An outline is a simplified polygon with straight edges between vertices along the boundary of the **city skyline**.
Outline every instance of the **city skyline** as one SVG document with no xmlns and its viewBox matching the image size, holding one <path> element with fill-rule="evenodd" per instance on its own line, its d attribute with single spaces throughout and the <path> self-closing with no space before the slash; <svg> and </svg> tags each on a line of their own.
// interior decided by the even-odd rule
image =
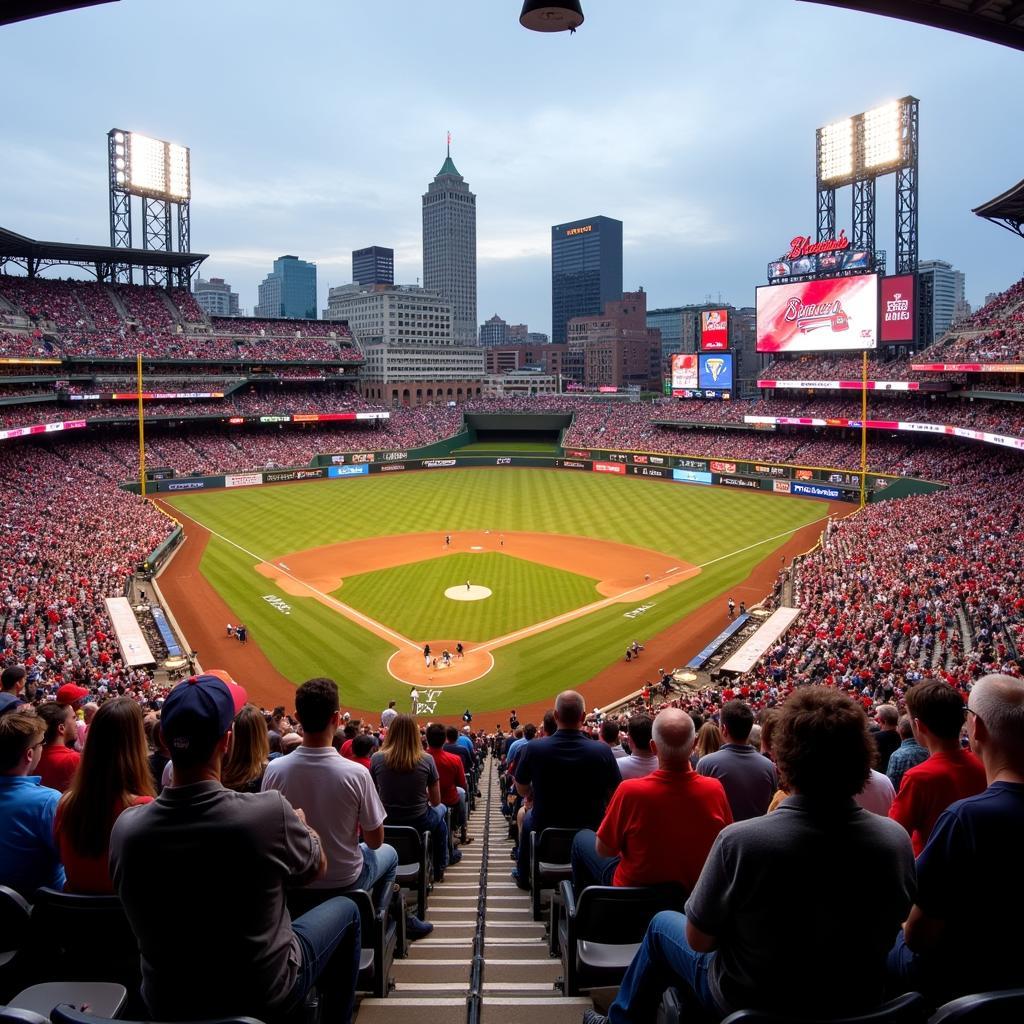
<svg viewBox="0 0 1024 1024">
<path fill-rule="evenodd" d="M 0 160 L 0 224 L 35 238 L 104 243 L 107 229 L 104 135 L 114 124 L 183 143 L 193 151 L 192 248 L 211 254 L 200 273 L 230 280 L 246 309 L 255 306 L 257 285 L 275 258 L 293 252 L 319 266 L 317 308 L 325 307 L 328 286 L 349 283 L 351 251 L 372 239 L 395 249 L 395 281 L 421 284 L 419 196 L 438 166 L 447 129 L 453 132 L 452 156 L 478 196 L 478 323 L 495 311 L 510 321 L 550 330 L 550 227 L 599 211 L 624 223 L 624 288 L 646 288 L 652 308 L 699 302 L 707 295 L 750 306 L 767 264 L 796 234 L 814 234 L 814 128 L 908 92 L 921 98 L 921 260 L 946 259 L 966 274 L 967 298 L 975 306 L 1019 277 L 1024 267 L 1020 241 L 971 215 L 970 209 L 1014 184 L 1024 163 L 1024 142 L 1011 131 L 1012 97 L 1024 89 L 1024 63 L 1014 51 L 928 28 L 789 0 L 727 0 L 703 10 L 652 0 L 642 24 L 609 0 L 590 0 L 587 21 L 576 35 L 550 38 L 523 31 L 502 5 L 482 5 L 459 15 L 408 5 L 385 46 L 346 50 L 346 73 L 372 74 L 380 89 L 361 106 L 357 128 L 327 69 L 338 8 L 309 0 L 282 23 L 270 5 L 184 0 L 172 10 L 129 1 L 8 26 L 0 33 L 0 52 L 12 78 L 35 84 L 10 112 Z M 178 68 L 175 74 L 136 77 L 125 92 L 120 40 L 145 37 L 154 65 Z M 283 79 L 301 78 L 310 97 L 300 107 L 267 87 L 267 59 Z M 891 188 L 879 187 L 879 245 L 893 257 Z M 379 26 L 371 10 L 356 8 L 343 14 L 346 31 L 371 35 Z M 457 50 L 466 63 L 459 78 L 438 73 L 429 53 Z M 60 72 L 40 76 L 33 55 L 41 51 Z M 504 82 L 495 66 L 531 68 Z M 840 225 L 849 228 L 848 195 L 840 195 Z M 811 61 L 810 39 L 831 62 Z M 182 27 L 201 21 L 206 31 L 182 36 Z M 241 44 L 225 51 L 217 41 L 229 37 Z M 188 72 L 218 66 L 216 77 Z"/>
</svg>

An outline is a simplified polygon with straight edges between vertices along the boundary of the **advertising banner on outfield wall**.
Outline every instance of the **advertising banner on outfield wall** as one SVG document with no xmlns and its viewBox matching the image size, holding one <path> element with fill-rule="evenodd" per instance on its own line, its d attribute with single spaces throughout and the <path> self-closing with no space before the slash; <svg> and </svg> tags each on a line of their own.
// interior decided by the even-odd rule
<svg viewBox="0 0 1024 1024">
<path fill-rule="evenodd" d="M 243 474 L 230 474 L 225 476 L 224 486 L 227 488 L 244 487 L 262 485 L 263 481 L 263 473 L 245 473 Z"/>
<path fill-rule="evenodd" d="M 671 472 L 667 469 L 647 466 L 640 466 L 634 465 L 628 468 L 632 474 L 648 477 L 661 478 L 668 478 Z"/>
<path fill-rule="evenodd" d="M 324 475 L 323 469 L 300 469 L 296 470 L 265 472 L 263 475 L 265 483 L 273 483 L 321 479 Z"/>
<path fill-rule="evenodd" d="M 565 452 L 566 457 L 573 459 L 590 459 L 592 453 L 588 450 L 570 449 L 566 449 Z"/>
<path fill-rule="evenodd" d="M 833 487 L 827 487 L 819 485 L 793 482 L 791 486 L 791 493 L 797 495 L 823 499 L 839 500 L 842 496 L 840 489 Z"/>
<path fill-rule="evenodd" d="M 673 480 L 686 483 L 709 485 L 713 482 L 711 473 L 696 470 L 680 469 L 673 469 L 672 474 Z"/>
<path fill-rule="evenodd" d="M 555 459 L 555 467 L 577 470 L 587 470 L 591 468 L 591 463 L 588 461 L 569 459 L 561 460 Z"/>
<path fill-rule="evenodd" d="M 676 458 L 675 465 L 681 469 L 686 469 L 704 471 L 708 470 L 708 462 L 705 460 L 689 458 Z"/>
<path fill-rule="evenodd" d="M 761 489 L 761 483 L 759 480 L 750 478 L 727 476 L 720 476 L 717 482 L 723 485 L 734 487 L 752 489 Z"/>
<path fill-rule="evenodd" d="M 626 473 L 626 465 L 616 462 L 607 462 L 595 461 L 592 466 L 593 471 L 601 473 L 606 473 L 622 475 Z"/>
<path fill-rule="evenodd" d="M 365 475 L 369 474 L 369 465 L 364 463 L 359 465 L 352 465 L 332 466 L 328 467 L 328 478 L 334 479 Z"/>
<path fill-rule="evenodd" d="M 430 459 L 426 460 L 423 460 L 421 464 L 423 468 L 449 468 L 457 465 L 457 461 L 454 459 Z"/>
<path fill-rule="evenodd" d="M 169 491 L 184 491 L 204 489 L 207 485 L 207 480 L 203 479 L 195 479 L 193 480 L 173 480 L 161 485 L 161 489 L 165 489 Z"/>
<path fill-rule="evenodd" d="M 788 480 L 773 480 L 773 489 L 774 493 L 787 494 L 791 493 L 791 482 Z"/>
</svg>

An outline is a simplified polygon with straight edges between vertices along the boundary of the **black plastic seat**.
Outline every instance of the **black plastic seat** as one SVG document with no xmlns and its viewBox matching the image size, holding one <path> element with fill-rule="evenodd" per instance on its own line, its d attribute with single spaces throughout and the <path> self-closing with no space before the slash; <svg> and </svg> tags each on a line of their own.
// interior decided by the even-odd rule
<svg viewBox="0 0 1024 1024">
<path fill-rule="evenodd" d="M 50 1015 L 50 1024 L 110 1024 L 107 1019 L 79 1011 L 70 1005 L 65 1004 L 56 1007 Z M 243 1016 L 217 1018 L 202 1022 L 190 1022 L 190 1024 L 264 1024 L 256 1018 Z M 10 1024 L 35 1024 L 33 1022 L 17 1020 Z M 135 1022 L 125 1021 L 121 1024 L 142 1024 L 142 1022 Z M 7 1024 L 7 1020 L 0 1020 L 0 1024 Z"/>
<path fill-rule="evenodd" d="M 619 984 L 641 944 L 649 924 L 658 912 L 666 910 L 682 911 L 686 896 L 683 887 L 672 885 L 635 887 L 589 886 L 576 897 L 570 880 L 561 882 L 559 893 L 563 904 L 558 925 L 558 935 L 563 971 L 561 987 L 565 996 L 578 996 L 583 989 Z"/>
<path fill-rule="evenodd" d="M 0 1024 L 50 1024 L 50 1019 L 32 1011 L 0 1005 Z"/>
<path fill-rule="evenodd" d="M 531 831 L 528 838 L 530 845 L 530 879 L 532 914 L 535 921 L 543 920 L 542 899 L 543 891 L 555 891 L 562 881 L 571 878 L 571 850 L 574 839 L 579 829 L 573 828 L 545 828 L 541 832 Z"/>
<path fill-rule="evenodd" d="M 416 894 L 417 904 L 416 914 L 421 919 L 425 919 L 427 908 L 427 896 L 432 884 L 432 843 L 430 831 L 419 832 L 412 826 L 384 825 L 384 842 L 393 847 L 398 854 L 399 862 L 396 879 L 401 888 L 409 889 Z"/>
<path fill-rule="evenodd" d="M 375 909 L 371 894 L 364 890 L 343 890 L 302 888 L 288 891 L 288 907 L 293 920 L 334 896 L 342 896 L 352 901 L 359 911 L 361 927 L 361 949 L 356 991 L 370 993 L 377 998 L 385 998 L 393 987 L 391 971 L 397 944 L 397 924 L 386 911 Z"/>
<path fill-rule="evenodd" d="M 19 953 L 28 939 L 31 908 L 28 902 L 16 891 L 6 886 L 0 886 L 0 1004 L 4 1003 L 23 986 Z"/>
<path fill-rule="evenodd" d="M 929 1024 L 1000 1024 L 1024 1021 L 1024 988 L 994 991 L 967 995 L 948 1002 L 941 1006 L 929 1020 Z"/>
<path fill-rule="evenodd" d="M 881 1005 L 874 1010 L 842 1017 L 826 1015 L 814 1018 L 799 1018 L 801 1024 L 923 1024 L 927 1019 L 927 1004 L 922 995 L 915 992 L 909 992 Z M 752 1010 L 740 1010 L 729 1015 L 721 1024 L 793 1024 L 794 1018 L 789 1015 Z"/>
</svg>

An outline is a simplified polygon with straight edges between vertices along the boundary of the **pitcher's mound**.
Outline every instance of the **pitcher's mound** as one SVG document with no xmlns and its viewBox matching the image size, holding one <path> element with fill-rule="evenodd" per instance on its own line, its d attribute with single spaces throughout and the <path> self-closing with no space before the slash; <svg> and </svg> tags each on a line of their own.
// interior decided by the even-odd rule
<svg viewBox="0 0 1024 1024">
<path fill-rule="evenodd" d="M 448 588 L 445 592 L 445 596 L 449 599 L 459 601 L 475 601 L 488 598 L 492 595 L 492 591 L 488 588 L 483 586 L 473 585 L 467 588 L 465 585 Z"/>
</svg>

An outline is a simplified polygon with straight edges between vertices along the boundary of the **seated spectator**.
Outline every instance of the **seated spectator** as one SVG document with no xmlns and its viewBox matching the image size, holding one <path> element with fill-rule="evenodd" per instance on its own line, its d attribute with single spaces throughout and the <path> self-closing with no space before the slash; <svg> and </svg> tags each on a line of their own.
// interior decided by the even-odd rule
<svg viewBox="0 0 1024 1024">
<path fill-rule="evenodd" d="M 621 729 L 618 721 L 606 720 L 601 724 L 600 731 L 600 741 L 609 746 L 616 760 L 627 758 L 628 754 L 622 745 L 620 738 Z"/>
<path fill-rule="evenodd" d="M 826 687 L 802 687 L 782 705 L 771 743 L 781 776 L 792 795 L 773 814 L 727 825 L 716 839 L 683 914 L 663 911 L 654 917 L 606 1018 L 615 1024 L 652 1022 L 665 987 L 683 987 L 705 1012 L 718 1019 L 743 1007 L 781 1014 L 787 1021 L 829 1010 L 851 1014 L 873 1008 L 883 999 L 886 957 L 892 937 L 910 908 L 914 889 L 914 861 L 908 837 L 889 820 L 860 809 L 851 798 L 862 789 L 876 754 L 863 709 L 845 695 Z M 858 875 L 871 880 L 871 913 L 865 913 L 863 888 L 836 884 L 836 864 L 856 864 Z M 800 950 L 797 971 L 780 970 L 779 950 Z M 589 1024 L 606 1020 L 591 1010 L 583 1018 Z"/>
<path fill-rule="evenodd" d="M 911 720 L 908 714 L 899 717 L 897 730 L 902 742 L 890 756 L 886 773 L 896 792 L 900 789 L 902 779 L 907 770 L 927 760 L 929 753 L 914 737 Z"/>
<path fill-rule="evenodd" d="M 65 877 L 54 835 L 54 819 L 60 795 L 57 791 L 43 786 L 40 777 L 34 774 L 43 745 L 46 723 L 32 708 L 14 707 L 0 715 L 0 820 L 4 821 L 0 833 L 0 884 L 10 887 L 29 900 L 40 886 L 63 889 Z"/>
<path fill-rule="evenodd" d="M 363 733 L 353 739 L 351 760 L 363 766 L 369 771 L 371 766 L 371 757 L 377 746 L 372 735 Z"/>
<path fill-rule="evenodd" d="M 954 802 L 939 818 L 917 862 L 917 896 L 890 958 L 890 966 L 904 985 L 918 989 L 939 1002 L 969 993 L 1021 987 L 1022 979 L 1019 943 L 1020 922 L 1024 916 L 1024 888 L 1019 883 L 1020 865 L 1024 856 L 1024 681 L 999 674 L 982 677 L 974 686 L 969 699 L 967 727 L 971 748 L 984 764 L 988 786 L 982 793 Z"/>
<path fill-rule="evenodd" d="M 929 752 L 930 758 L 904 773 L 899 792 L 888 814 L 906 829 L 912 840 L 915 855 L 919 855 L 924 848 L 939 816 L 955 801 L 980 793 L 986 786 L 984 766 L 973 753 L 961 747 L 960 736 L 966 716 L 962 696 L 945 681 L 919 682 L 906 693 L 906 701 L 915 736 Z"/>
<path fill-rule="evenodd" d="M 875 720 L 878 727 L 872 734 L 878 750 L 878 759 L 875 766 L 878 770 L 884 773 L 887 769 L 889 757 L 900 744 L 899 734 L 897 729 L 899 716 L 896 707 L 890 704 L 883 704 L 876 709 Z"/>
<path fill-rule="evenodd" d="M 238 792 L 256 793 L 261 791 L 264 774 L 269 762 L 269 737 L 266 721 L 261 710 L 248 702 L 239 712 L 234 720 L 232 744 L 224 763 L 222 781 L 225 788 Z M 322 838 L 324 832 L 318 828 Z"/>
<path fill-rule="evenodd" d="M 724 743 L 721 749 L 700 759 L 695 767 L 699 774 L 720 779 L 728 796 L 734 820 L 739 821 L 765 814 L 778 785 L 776 771 L 772 762 L 749 745 L 748 739 L 753 723 L 753 714 L 749 706 L 742 701 L 734 700 L 723 705 L 720 717 L 720 727 Z"/>
<path fill-rule="evenodd" d="M 630 755 L 617 761 L 622 780 L 641 778 L 658 769 L 658 759 L 652 748 L 652 731 L 653 721 L 648 714 L 634 714 L 629 719 L 627 729 L 631 751 Z"/>
<path fill-rule="evenodd" d="M 23 692 L 26 686 L 27 671 L 23 665 L 6 665 L 0 674 L 0 713 L 4 712 L 9 707 L 23 703 Z"/>
<path fill-rule="evenodd" d="M 77 718 L 71 706 L 51 701 L 38 705 L 37 712 L 46 725 L 42 752 L 37 768 L 43 785 L 62 793 L 67 790 L 78 767 L 81 756 L 74 748 L 77 738 Z"/>
<path fill-rule="evenodd" d="M 607 745 L 590 739 L 581 731 L 585 716 L 585 701 L 579 693 L 568 689 L 557 695 L 554 712 L 557 729 L 554 735 L 528 743 L 520 756 L 515 775 L 516 788 L 520 795 L 532 798 L 532 806 L 524 815 L 519 834 L 517 867 L 513 872 L 513 880 L 522 888 L 528 888 L 530 869 L 530 831 L 540 832 L 547 827 L 585 828 L 596 829 L 603 819 L 608 799 L 621 781 L 616 759 Z"/>
<path fill-rule="evenodd" d="M 278 792 L 234 793 L 220 784 L 223 759 L 230 745 L 233 720 L 245 701 L 244 690 L 238 703 L 222 678 L 203 674 L 178 684 L 163 703 L 161 727 L 174 764 L 174 786 L 164 789 L 156 801 L 117 818 L 110 838 L 110 864 L 113 880 L 140 948 L 143 999 L 153 1019 L 229 1016 L 281 1017 L 298 1010 L 314 983 L 322 990 L 329 1020 L 351 1022 L 360 947 L 360 919 L 354 903 L 342 896 L 331 899 L 291 922 L 286 906 L 286 888 L 322 879 L 328 867 L 319 836 Z"/>
<path fill-rule="evenodd" d="M 441 801 L 439 778 L 434 760 L 423 751 L 416 719 L 407 714 L 399 714 L 392 721 L 381 750 L 372 755 L 370 771 L 386 812 L 388 824 L 413 826 L 420 832 L 429 830 L 432 835 L 435 872 L 440 874 L 449 863 L 448 832 L 444 807 Z M 449 861 L 457 864 L 462 858 L 461 850 L 454 850 Z"/>
<path fill-rule="evenodd" d="M 426 730 L 427 752 L 434 761 L 438 772 L 441 800 L 452 812 L 451 822 L 453 829 L 460 828 L 459 846 L 472 842 L 466 831 L 468 817 L 467 804 L 467 782 L 462 760 L 453 754 L 446 753 L 443 749 L 445 738 L 445 727 L 438 723 L 431 723 Z"/>
<path fill-rule="evenodd" d="M 395 850 L 383 842 L 385 813 L 368 770 L 335 752 L 332 741 L 340 717 L 338 687 L 332 679 L 316 678 L 303 683 L 296 691 L 296 713 L 303 728 L 302 745 L 290 755 L 275 760 L 267 768 L 263 782 L 264 790 L 277 790 L 294 806 L 302 806 L 308 822 L 321 837 L 328 863 L 326 875 L 311 884 L 311 888 L 338 890 L 362 889 L 372 893 L 377 909 L 386 910 L 390 904 L 399 859 Z M 360 829 L 364 840 L 357 841 Z"/>
<path fill-rule="evenodd" d="M 666 708 L 654 719 L 651 748 L 657 760 L 657 770 L 643 777 L 626 780 L 615 790 L 597 834 L 587 829 L 578 832 L 572 846 L 573 883 L 578 892 L 588 884 L 630 886 L 677 883 L 688 893 L 694 887 L 713 842 L 722 828 L 733 820 L 724 788 L 718 780 L 699 776 L 688 762 L 695 738 L 692 718 L 680 709 Z"/>
<path fill-rule="evenodd" d="M 128 809 L 152 802 L 155 792 L 147 760 L 147 750 L 141 706 L 129 697 L 118 697 L 104 703 L 98 710 L 90 726 L 89 741 L 82 756 L 80 769 L 57 807 L 55 832 L 66 874 L 66 890 L 86 894 L 110 894 L 114 892 L 108 864 L 108 852 L 110 833 L 117 818 Z"/>
<path fill-rule="evenodd" d="M 473 754 L 464 744 L 460 742 L 459 732 L 454 726 L 447 726 L 445 732 L 446 741 L 442 749 L 446 752 L 459 756 L 463 763 L 464 770 L 468 773 L 472 770 L 473 764 Z"/>
</svg>

